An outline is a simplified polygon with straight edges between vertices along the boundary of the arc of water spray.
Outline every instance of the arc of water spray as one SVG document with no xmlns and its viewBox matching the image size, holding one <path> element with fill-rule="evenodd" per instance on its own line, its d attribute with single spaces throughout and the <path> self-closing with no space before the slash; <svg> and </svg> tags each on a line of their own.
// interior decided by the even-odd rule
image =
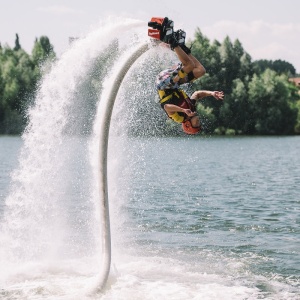
<svg viewBox="0 0 300 300">
<path fill-rule="evenodd" d="M 143 44 L 129 57 L 119 72 L 112 87 L 108 97 L 100 101 L 100 131 L 99 154 L 99 178 L 100 206 L 101 229 L 102 249 L 101 266 L 98 290 L 101 291 L 104 287 L 107 281 L 110 269 L 111 259 L 111 236 L 110 227 L 109 208 L 108 193 L 107 170 L 107 156 L 108 144 L 109 130 L 112 112 L 115 100 L 123 80 L 126 74 L 137 59 L 149 49 L 147 44 Z"/>
</svg>

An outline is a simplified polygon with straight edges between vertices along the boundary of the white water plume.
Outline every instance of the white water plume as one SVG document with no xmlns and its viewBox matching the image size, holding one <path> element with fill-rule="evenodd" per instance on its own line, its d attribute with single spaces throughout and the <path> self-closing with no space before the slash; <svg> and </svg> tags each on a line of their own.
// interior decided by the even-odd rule
<svg viewBox="0 0 300 300">
<path fill-rule="evenodd" d="M 91 174 L 96 166 L 85 167 L 86 174 L 81 174 L 87 178 L 72 178 L 72 164 L 89 164 L 87 142 L 83 142 L 79 145 L 72 126 L 76 120 L 76 116 L 81 114 L 84 103 L 79 104 L 77 112 L 74 108 L 79 93 L 78 89 L 90 74 L 89 73 L 98 59 L 112 63 L 113 59 L 107 59 L 109 54 L 107 49 L 117 40 L 116 56 L 126 45 L 126 41 L 137 38 L 139 27 L 142 23 L 135 20 L 114 20 L 95 30 L 87 36 L 75 42 L 65 54 L 53 65 L 40 84 L 33 107 L 29 111 L 29 123 L 22 137 L 23 145 L 19 159 L 19 167 L 13 172 L 10 193 L 6 200 L 6 205 L 1 227 L 2 241 L 6 241 L 1 247 L 1 258 L 9 262 L 24 261 L 35 261 L 68 257 L 76 251 L 68 248 L 77 247 L 71 244 L 76 237 L 72 236 L 77 227 L 84 228 L 90 237 L 83 247 L 84 255 L 94 251 L 94 231 L 97 224 L 94 213 L 96 200 L 90 181 L 95 180 Z M 83 211 L 78 218 L 81 224 L 71 224 L 68 217 L 71 213 L 69 209 L 72 205 L 71 200 L 68 196 L 73 187 L 75 184 L 77 189 L 85 195 L 77 195 L 73 197 L 87 197 Z M 100 84 L 112 66 L 103 64 L 104 71 L 98 79 Z M 86 184 L 87 191 L 80 191 L 80 184 Z M 81 101 L 85 95 L 81 93 Z"/>
</svg>

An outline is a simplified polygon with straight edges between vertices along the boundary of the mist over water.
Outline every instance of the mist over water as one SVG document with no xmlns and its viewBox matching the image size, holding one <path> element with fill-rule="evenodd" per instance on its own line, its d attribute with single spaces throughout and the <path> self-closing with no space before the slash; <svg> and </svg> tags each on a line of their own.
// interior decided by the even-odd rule
<svg viewBox="0 0 300 300">
<path fill-rule="evenodd" d="M 243 189 L 247 181 L 240 173 L 236 174 L 227 162 L 210 161 L 207 155 L 219 147 L 211 148 L 206 141 L 189 138 L 180 140 L 154 137 L 162 131 L 160 123 L 166 117 L 155 103 L 156 95 L 154 81 L 159 70 L 175 61 L 174 54 L 165 48 L 151 49 L 137 61 L 124 79 L 113 112 L 108 151 L 108 169 L 109 195 L 112 235 L 112 266 L 106 289 L 102 294 L 94 294 L 94 290 L 100 266 L 101 246 L 99 242 L 98 182 L 99 102 L 108 96 L 117 72 L 133 51 L 141 44 L 148 42 L 145 23 L 136 20 L 110 19 L 100 25 L 84 38 L 75 42 L 49 70 L 40 84 L 34 104 L 29 111 L 30 122 L 21 139 L 17 167 L 13 170 L 7 197 L 0 204 L 1 213 L 0 226 L 0 299 L 238 299 L 297 299 L 296 289 L 299 284 L 296 274 L 290 277 L 272 267 L 272 260 L 276 258 L 262 255 L 260 247 L 256 253 L 246 242 L 236 251 L 231 249 L 241 240 L 236 240 L 232 232 L 253 232 L 249 224 L 233 226 L 235 221 L 248 219 L 246 213 L 229 222 L 225 221 L 233 210 L 238 210 L 241 204 L 232 196 L 240 193 L 247 200 L 247 193 Z M 225 173 L 229 182 L 234 177 L 240 184 L 219 194 L 213 189 L 209 181 L 219 181 Z M 194 165 L 199 161 L 207 164 L 209 172 L 200 177 L 201 172 L 189 170 L 192 184 L 184 180 L 188 165 Z M 294 212 L 289 213 L 289 226 L 294 229 Z M 212 172 L 222 164 L 226 169 L 217 174 Z M 295 206 L 300 204 L 294 193 L 289 195 L 294 201 Z M 183 155 L 188 146 L 195 155 Z M 293 262 L 296 249 L 291 248 L 291 262 Z M 287 181 L 291 190 L 298 182 Z M 221 206 L 224 212 L 215 213 Z M 291 267 L 292 272 L 297 272 L 297 267 Z M 255 266 L 260 263 L 262 271 Z M 253 230 L 262 231 L 259 226 Z M 142 137 L 148 135 L 153 138 Z"/>
</svg>

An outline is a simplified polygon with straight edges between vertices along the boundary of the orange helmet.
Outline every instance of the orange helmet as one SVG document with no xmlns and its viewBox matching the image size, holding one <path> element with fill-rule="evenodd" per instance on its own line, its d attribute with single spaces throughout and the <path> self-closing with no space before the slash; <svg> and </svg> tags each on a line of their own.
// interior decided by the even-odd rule
<svg viewBox="0 0 300 300">
<path fill-rule="evenodd" d="M 182 127 L 183 131 L 187 134 L 196 134 L 201 131 L 201 126 L 197 127 L 193 127 L 190 120 L 188 120 L 182 123 Z"/>
</svg>

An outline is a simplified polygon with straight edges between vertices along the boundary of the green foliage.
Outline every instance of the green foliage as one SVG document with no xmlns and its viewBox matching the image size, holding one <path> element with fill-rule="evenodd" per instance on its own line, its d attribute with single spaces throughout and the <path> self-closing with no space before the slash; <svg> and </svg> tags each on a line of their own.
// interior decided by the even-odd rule
<svg viewBox="0 0 300 300">
<path fill-rule="evenodd" d="M 206 99 L 202 102 L 204 106 L 212 109 L 212 113 L 215 117 L 215 125 L 214 132 L 221 134 L 267 134 L 288 134 L 299 133 L 300 127 L 299 98 L 299 94 L 295 92 L 295 87 L 288 82 L 288 76 L 295 73 L 294 67 L 289 63 L 279 60 L 273 62 L 265 60 L 252 62 L 251 57 L 243 48 L 241 43 L 237 40 L 232 43 L 229 37 L 226 37 L 222 43 L 215 41 L 212 43 L 197 29 L 193 43 L 192 52 L 194 56 L 202 62 L 206 69 L 207 73 L 199 80 L 194 85 L 193 89 L 216 90 L 222 90 L 225 94 L 225 98 L 223 102 L 212 99 Z"/>
<path fill-rule="evenodd" d="M 267 69 L 270 69 L 275 71 L 280 74 L 284 73 L 290 75 L 288 76 L 292 76 L 296 75 L 296 71 L 292 64 L 289 63 L 285 61 L 279 60 L 272 61 L 270 60 L 258 60 L 254 62 L 253 63 L 253 67 L 256 73 L 258 74 L 263 72 Z"/>
<path fill-rule="evenodd" d="M 294 128 L 295 133 L 300 134 L 300 99 L 298 102 L 297 100 L 295 107 L 296 105 L 296 109 L 298 110 L 297 120 Z"/>
<path fill-rule="evenodd" d="M 19 37 L 17 33 L 16 36 L 16 37 L 14 50 L 17 51 L 21 49 L 21 46 L 19 42 Z"/>
<path fill-rule="evenodd" d="M 213 113 L 213 109 L 209 107 L 205 107 L 203 104 L 199 103 L 197 105 L 197 111 L 200 117 L 201 124 L 203 129 L 203 132 L 208 133 L 209 133 L 213 132 L 215 128 L 216 118 Z"/>
<path fill-rule="evenodd" d="M 221 42 L 216 40 L 212 42 L 197 28 L 194 39 L 190 41 L 193 55 L 203 64 L 207 73 L 191 87 L 195 90 L 222 90 L 225 94 L 225 101 L 217 101 L 211 97 L 205 98 L 197 107 L 205 133 L 214 132 L 220 134 L 300 134 L 300 102 L 299 89 L 288 81 L 288 77 L 297 75 L 295 69 L 290 63 L 280 60 L 260 60 L 252 62 L 252 58 L 244 49 L 239 40 L 231 41 L 228 36 Z M 45 35 L 35 40 L 32 54 L 27 54 L 22 48 L 17 33 L 14 48 L 0 45 L 0 133 L 21 133 L 26 123 L 26 109 L 34 96 L 37 83 L 56 57 L 53 47 Z M 154 86 L 145 91 L 149 81 L 155 81 L 155 76 L 160 70 L 160 65 L 152 61 L 146 66 L 152 72 L 150 78 L 144 74 L 139 74 L 128 94 L 127 105 L 132 97 L 134 103 L 143 103 L 135 106 L 128 114 L 137 126 L 133 126 L 128 129 L 129 134 L 138 134 L 144 126 L 147 134 L 177 135 L 182 132 L 179 125 L 171 121 L 165 122 L 165 115 L 161 109 L 147 99 L 156 97 L 156 92 Z M 110 72 L 108 68 L 118 54 L 117 46 L 114 41 L 107 50 L 107 57 L 97 60 L 91 69 L 87 79 L 78 87 L 78 95 L 74 102 L 74 108 L 81 107 L 83 99 L 89 108 L 79 109 L 82 113 L 69 122 L 78 123 L 78 131 L 85 124 L 84 133 L 89 133 L 95 111 L 96 101 L 102 88 L 99 78 Z M 132 96 L 132 89 L 138 87 L 136 94 Z M 145 72 L 143 67 L 140 72 Z M 154 125 L 150 128 L 149 123 Z"/>
<path fill-rule="evenodd" d="M 53 60 L 55 57 L 55 53 L 51 44 L 48 37 L 44 36 L 43 36 L 38 39 L 35 40 L 34 46 L 32 52 L 32 59 L 33 61 L 36 65 L 44 63 L 47 60 Z"/>
<path fill-rule="evenodd" d="M 291 95 L 289 87 L 288 79 L 286 75 L 279 75 L 274 71 L 268 69 L 260 75 L 254 75 L 249 85 L 249 110 L 253 113 L 251 133 L 262 134 L 289 134 L 293 133 L 295 123 L 297 116 L 297 111 L 292 106 L 289 100 Z"/>
<path fill-rule="evenodd" d="M 26 110 L 31 100 L 34 96 L 35 89 L 37 82 L 41 76 L 40 67 L 38 64 L 42 60 L 37 60 L 25 52 L 21 47 L 18 34 L 16 34 L 15 46 L 12 50 L 9 46 L 0 47 L 0 134 L 18 134 L 23 130 L 26 123 Z M 49 48 L 45 42 L 43 47 L 48 51 L 47 55 L 43 54 L 44 62 L 48 54 L 48 57 L 54 57 L 54 52 Z M 46 37 L 44 40 L 49 41 Z"/>
</svg>

